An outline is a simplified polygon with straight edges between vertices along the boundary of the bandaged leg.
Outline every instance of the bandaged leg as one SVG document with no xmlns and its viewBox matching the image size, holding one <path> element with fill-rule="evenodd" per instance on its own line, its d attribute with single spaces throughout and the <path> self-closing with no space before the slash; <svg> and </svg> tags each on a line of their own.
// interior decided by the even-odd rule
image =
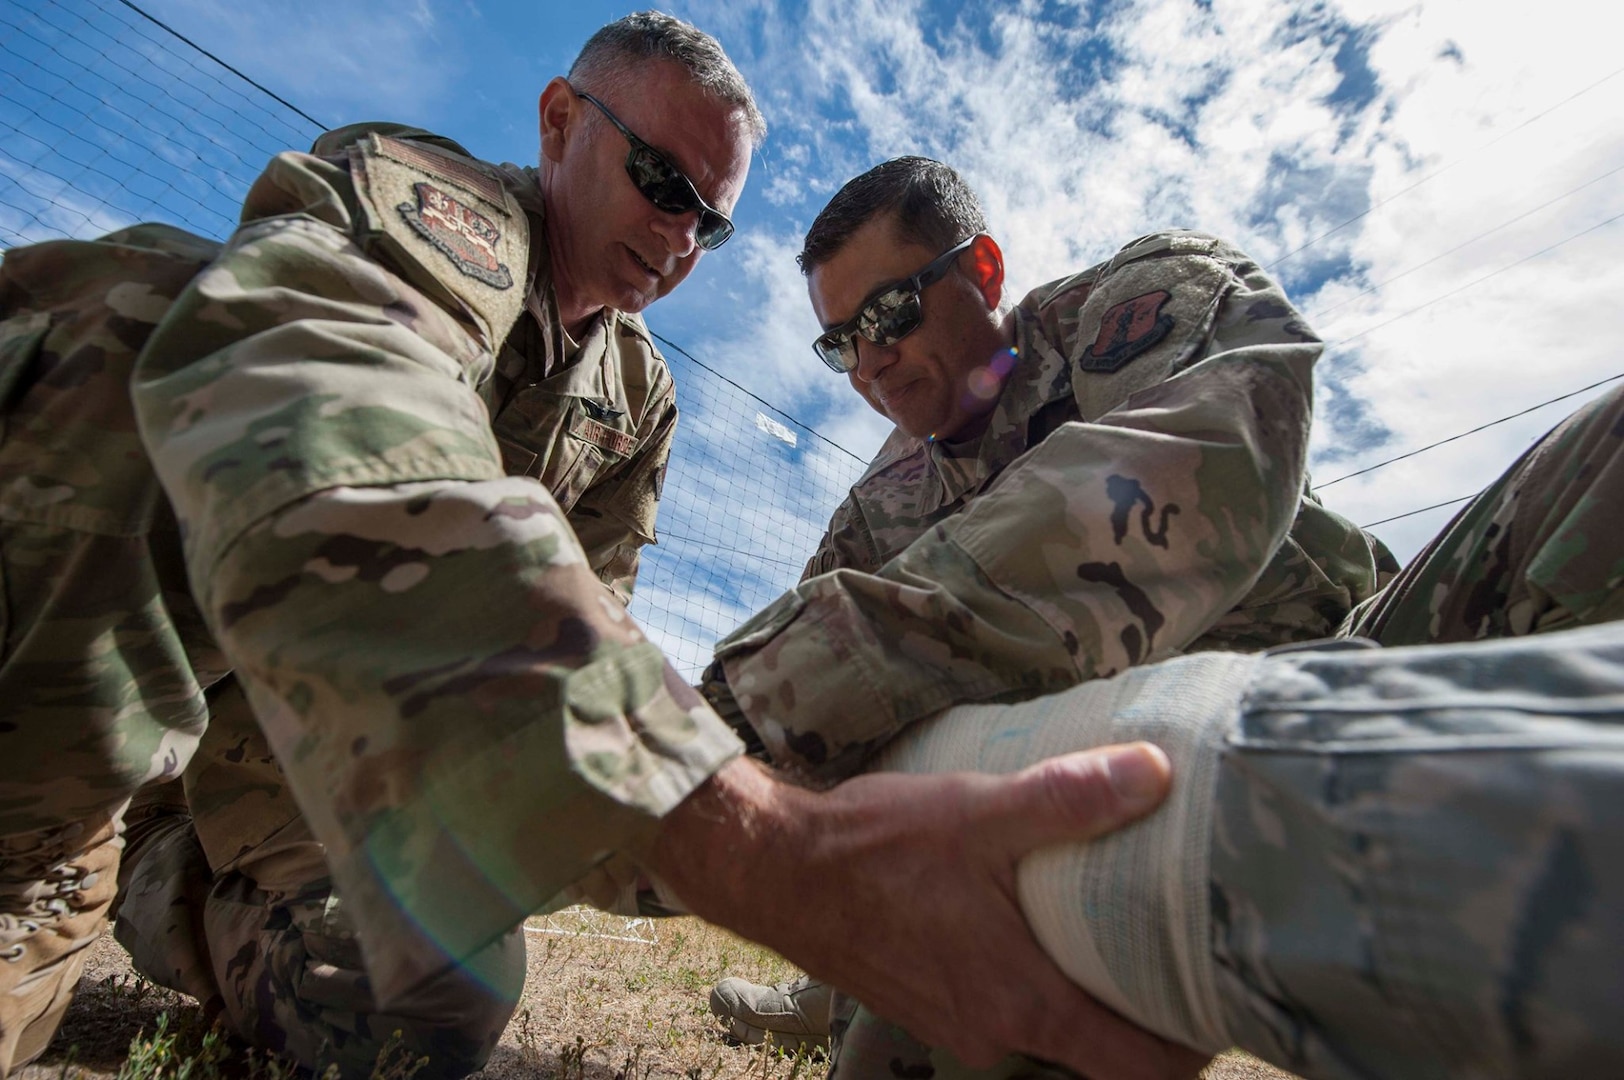
<svg viewBox="0 0 1624 1080">
<path fill-rule="evenodd" d="M 929 772 L 968 770 L 1008 773 L 1067 752 L 1145 739 L 1161 747 L 1171 759 L 1175 781 L 1167 803 L 1149 818 L 1090 844 L 1066 845 L 1031 854 L 1018 871 L 1019 898 L 1040 944 L 1070 977 L 1099 1000 L 1140 1025 L 1185 1045 L 1212 1052 L 1228 1047 L 1213 983 L 1208 902 L 1208 852 L 1218 757 L 1258 657 L 1233 654 L 1203 654 L 1145 668 L 1015 706 L 960 706 L 909 729 L 876 757 L 874 770 Z"/>
<path fill-rule="evenodd" d="M 1068 750 L 1145 738 L 1165 748 L 1174 763 L 1174 787 L 1167 803 L 1150 817 L 1102 840 L 1035 853 L 1019 867 L 1020 900 L 1041 945 L 1082 987 L 1127 1017 L 1168 1038 L 1209 1052 L 1235 1044 L 1306 1077 L 1432 1076 L 1555 1077 L 1624 1075 L 1624 1033 L 1615 1017 L 1624 988 L 1624 814 L 1624 622 L 1502 641 L 1387 649 L 1332 643 L 1255 657 L 1205 655 L 1171 661 L 1020 706 L 956 708 L 913 730 L 882 754 L 875 767 L 919 771 L 970 769 L 1010 771 Z M 859 1009 L 836 1056 L 839 1080 L 929 1064 L 938 1080 L 969 1073 L 937 1049 L 899 1046 L 895 1031 Z M 983 1075 L 1027 1075 L 1033 1068 L 1008 1063 Z"/>
</svg>

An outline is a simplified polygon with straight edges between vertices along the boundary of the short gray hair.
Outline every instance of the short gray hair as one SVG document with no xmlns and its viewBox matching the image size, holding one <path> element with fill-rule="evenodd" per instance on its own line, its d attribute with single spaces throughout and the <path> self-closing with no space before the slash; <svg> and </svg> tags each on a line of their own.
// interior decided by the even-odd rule
<svg viewBox="0 0 1624 1080">
<path fill-rule="evenodd" d="M 717 99 L 742 111 L 754 145 L 758 147 L 766 136 L 767 126 L 747 83 L 714 37 L 679 19 L 657 11 L 641 11 L 622 18 L 599 29 L 585 44 L 567 72 L 571 83 L 581 83 L 594 90 L 625 87 L 630 92 L 637 63 L 653 59 L 669 60 L 684 66 L 695 84 Z"/>
<path fill-rule="evenodd" d="M 797 261 L 803 274 L 808 274 L 832 257 L 858 229 L 882 213 L 892 212 L 901 238 L 941 252 L 989 228 L 976 195 L 956 170 L 938 161 L 910 155 L 885 162 L 846 183 L 818 215 L 809 230 Z"/>
</svg>

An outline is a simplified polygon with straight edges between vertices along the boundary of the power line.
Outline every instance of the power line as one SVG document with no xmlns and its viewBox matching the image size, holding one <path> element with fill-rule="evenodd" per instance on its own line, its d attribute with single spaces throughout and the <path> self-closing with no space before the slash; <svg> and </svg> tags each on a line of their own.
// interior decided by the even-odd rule
<svg viewBox="0 0 1624 1080">
<path fill-rule="evenodd" d="M 159 20 L 129 0 L 117 0 L 123 5 L 242 79 L 306 120 L 315 125 L 323 131 L 331 130 L 331 125 L 323 124 L 277 94 L 248 76 L 233 66 L 189 39 L 165 23 Z"/>
<path fill-rule="evenodd" d="M 681 346 L 667 338 L 650 330 L 651 335 L 662 343 L 669 346 L 699 367 L 776 413 L 785 418 L 835 449 L 845 454 L 861 464 L 868 464 L 863 458 L 823 435 L 814 428 L 798 419 L 699 360 Z"/>
<path fill-rule="evenodd" d="M 1478 493 L 1457 498 L 1386 518 L 1360 526 L 1364 530 L 1383 524 L 1424 513 L 1428 511 L 1445 507 L 1468 501 L 1476 497 Z"/>
<path fill-rule="evenodd" d="M 1311 313 L 1310 318 L 1317 321 L 1335 310 L 1375 292 L 1410 274 L 1426 267 L 1472 244 L 1514 224 L 1624 170 L 1624 165 L 1620 165 L 1578 186 L 1492 228 L 1484 231 L 1425 261 L 1414 265 L 1387 279 L 1337 303 Z"/>
<path fill-rule="evenodd" d="M 1624 218 L 1624 213 L 1620 213 L 1561 240 L 1436 297 L 1428 301 L 1331 344 L 1326 348 L 1335 348 L 1347 345 L 1371 333 L 1417 313 L 1437 303 L 1450 298 L 1481 284 L 1509 270 L 1550 252 L 1586 235 Z"/>
<path fill-rule="evenodd" d="M 1615 70 L 1489 141 L 1459 157 L 1330 229 L 1317 235 L 1264 267 L 1271 270 L 1287 260 L 1417 188 L 1550 114 L 1624 72 L 1624 67 Z"/>
<path fill-rule="evenodd" d="M 1313 491 L 1319 491 L 1347 479 L 1353 478 L 1457 440 L 1591 390 L 1624 377 L 1624 373 L 1619 373 L 1586 386 L 1475 427 L 1443 439 L 1338 477 L 1314 487 Z"/>
</svg>

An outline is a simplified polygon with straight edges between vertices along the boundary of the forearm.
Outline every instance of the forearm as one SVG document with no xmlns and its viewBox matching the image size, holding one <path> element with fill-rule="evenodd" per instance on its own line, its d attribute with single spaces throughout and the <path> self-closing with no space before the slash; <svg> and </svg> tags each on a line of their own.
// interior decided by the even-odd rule
<svg viewBox="0 0 1624 1080">
<path fill-rule="evenodd" d="M 1022 458 L 969 509 L 938 526 L 873 575 L 842 571 L 809 580 L 740 629 L 717 649 L 731 687 L 774 759 L 825 776 L 845 775 L 872 749 L 913 721 L 959 702 L 1017 700 L 1176 653 L 1244 595 L 1290 526 L 1297 504 L 1309 404 L 1309 371 L 1320 347 L 1306 344 L 1253 346 L 1211 357 L 1178 377 L 1146 391 L 1096 424 L 1068 424 Z M 1161 518 L 1122 511 L 1122 489 L 1138 485 Z"/>
<path fill-rule="evenodd" d="M 773 920 L 774 909 L 789 910 L 798 905 L 774 903 L 774 895 L 795 896 L 795 879 L 802 871 L 805 858 L 780 859 L 781 854 L 801 849 L 812 814 L 809 793 L 783 781 L 756 762 L 741 758 L 728 763 L 662 820 L 649 850 L 647 864 L 665 888 L 695 914 L 756 941 L 782 941 Z"/>
</svg>

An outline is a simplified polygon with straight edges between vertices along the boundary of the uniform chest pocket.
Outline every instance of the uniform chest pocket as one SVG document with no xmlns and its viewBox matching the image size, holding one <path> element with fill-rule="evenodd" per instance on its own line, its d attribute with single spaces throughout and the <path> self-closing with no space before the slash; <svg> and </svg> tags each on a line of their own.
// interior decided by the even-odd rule
<svg viewBox="0 0 1624 1080">
<path fill-rule="evenodd" d="M 545 486 L 567 513 L 591 487 L 629 456 L 637 446 L 636 436 L 615 425 L 628 422 L 626 415 L 579 397 L 560 395 L 536 387 L 516 394 L 493 423 L 506 473 L 533 477 Z"/>
</svg>

